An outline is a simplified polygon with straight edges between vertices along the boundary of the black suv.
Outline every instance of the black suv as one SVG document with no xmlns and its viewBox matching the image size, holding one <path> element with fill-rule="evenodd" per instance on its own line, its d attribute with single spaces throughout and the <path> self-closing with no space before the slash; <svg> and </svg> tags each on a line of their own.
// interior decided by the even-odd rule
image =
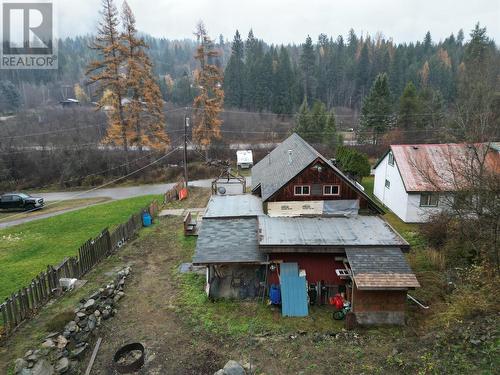
<svg viewBox="0 0 500 375">
<path fill-rule="evenodd" d="M 8 193 L 0 196 L 0 209 L 17 209 L 32 210 L 41 208 L 44 206 L 44 202 L 43 198 L 33 197 L 27 194 L 23 193 Z"/>
</svg>

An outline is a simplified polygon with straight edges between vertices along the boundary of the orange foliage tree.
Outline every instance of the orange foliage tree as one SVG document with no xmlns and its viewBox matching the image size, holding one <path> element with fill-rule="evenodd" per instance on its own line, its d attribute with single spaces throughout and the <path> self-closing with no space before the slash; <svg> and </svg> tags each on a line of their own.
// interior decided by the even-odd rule
<svg viewBox="0 0 500 375">
<path fill-rule="evenodd" d="M 129 143 L 139 148 L 146 147 L 158 150 L 165 149 L 169 143 L 169 138 L 165 131 L 165 119 L 163 111 L 163 100 L 159 86 L 153 77 L 152 64 L 146 52 L 147 46 L 143 39 L 137 36 L 136 21 L 131 9 L 126 1 L 123 4 L 122 19 L 124 30 L 121 36 L 123 47 L 127 94 L 130 101 L 124 106 L 130 135 Z"/>
<path fill-rule="evenodd" d="M 198 94 L 193 101 L 194 123 L 192 135 L 194 142 L 203 147 L 208 159 L 208 152 L 213 139 L 221 139 L 221 134 L 220 129 L 222 122 L 219 116 L 223 108 L 224 98 L 224 92 L 222 87 L 223 81 L 223 75 L 221 69 L 213 63 L 220 54 L 215 48 L 212 40 L 210 39 L 202 22 L 197 25 L 195 34 L 199 43 L 195 57 L 199 64 L 199 68 L 195 72 L 195 82 L 198 89 Z"/>
<path fill-rule="evenodd" d="M 142 38 L 137 38 L 137 30 L 135 26 L 135 18 L 127 2 L 123 3 L 122 17 L 123 33 L 118 31 L 119 23 L 118 12 L 112 0 L 102 0 L 103 8 L 101 12 L 103 18 L 99 25 L 98 34 L 90 47 L 98 51 L 100 59 L 91 62 L 87 71 L 91 83 L 99 83 L 101 91 L 106 93 L 99 102 L 99 108 L 106 108 L 108 115 L 108 123 L 107 132 L 104 143 L 122 146 L 126 153 L 132 145 L 140 150 L 144 147 L 160 150 L 166 148 L 170 142 L 165 130 L 165 120 L 163 112 L 163 101 L 160 89 L 152 74 L 152 64 L 146 52 L 147 46 Z"/>
<path fill-rule="evenodd" d="M 123 105 L 123 101 L 126 91 L 126 82 L 121 72 L 121 68 L 123 61 L 124 50 L 120 40 L 118 12 L 113 0 L 102 0 L 102 19 L 99 24 L 97 35 L 90 48 L 96 50 L 100 58 L 91 62 L 87 70 L 87 74 L 91 83 L 99 83 L 101 92 L 107 91 L 106 99 L 102 98 L 98 103 L 100 109 L 104 107 L 108 110 L 108 125 L 106 137 L 104 142 L 123 146 L 124 151 L 128 152 L 128 129 Z"/>
</svg>

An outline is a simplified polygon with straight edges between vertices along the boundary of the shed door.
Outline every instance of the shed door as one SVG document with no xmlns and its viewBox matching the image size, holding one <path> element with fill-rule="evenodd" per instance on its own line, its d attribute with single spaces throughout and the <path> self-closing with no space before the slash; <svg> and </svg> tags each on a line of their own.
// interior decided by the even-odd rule
<svg viewBox="0 0 500 375">
<path fill-rule="evenodd" d="M 307 283 L 305 277 L 298 275 L 298 263 L 282 263 L 280 266 L 280 280 L 282 304 L 282 315 L 292 317 L 303 317 L 308 315 Z"/>
</svg>

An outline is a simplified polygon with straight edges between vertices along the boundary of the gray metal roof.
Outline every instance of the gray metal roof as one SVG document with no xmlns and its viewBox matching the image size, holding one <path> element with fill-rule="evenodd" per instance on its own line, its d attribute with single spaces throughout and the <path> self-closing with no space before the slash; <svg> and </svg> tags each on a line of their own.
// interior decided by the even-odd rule
<svg viewBox="0 0 500 375">
<path fill-rule="evenodd" d="M 208 203 L 206 211 L 203 217 L 204 219 L 238 217 L 253 217 L 263 215 L 262 201 L 260 198 L 250 194 L 242 194 L 240 195 L 226 195 L 222 196 L 216 195 L 212 195 Z"/>
<path fill-rule="evenodd" d="M 198 236 L 195 253 L 193 260 L 193 264 L 210 264 L 233 263 L 259 263 L 264 262 L 268 259 L 265 254 L 261 253 L 258 249 L 257 234 L 258 226 L 256 218 L 238 218 L 234 219 L 217 219 L 203 220 Z"/>
<path fill-rule="evenodd" d="M 259 223 L 260 245 L 265 246 L 340 246 L 344 247 L 363 246 L 394 246 L 409 247 L 408 243 L 381 218 L 377 216 L 359 216 L 349 217 L 317 217 L 313 218 L 299 217 L 269 217 L 265 216 L 259 217 Z"/>
<path fill-rule="evenodd" d="M 295 133 L 293 134 L 277 146 L 274 150 L 255 165 L 252 167 L 252 191 L 260 184 L 262 199 L 265 201 L 295 176 L 310 164 L 317 158 L 322 156 L 316 150 Z M 288 154 L 291 149 L 291 155 Z"/>
<path fill-rule="evenodd" d="M 285 185 L 293 178 L 318 158 L 322 160 L 336 172 L 338 176 L 342 179 L 369 202 L 370 206 L 380 213 L 384 211 L 372 199 L 341 171 L 327 159 L 323 156 L 297 134 L 294 133 L 286 139 L 252 168 L 252 191 L 260 186 L 262 199 L 264 202 Z"/>
<path fill-rule="evenodd" d="M 384 289 L 420 287 L 417 280 L 400 249 L 396 248 L 346 248 L 346 254 L 358 289 Z"/>
</svg>

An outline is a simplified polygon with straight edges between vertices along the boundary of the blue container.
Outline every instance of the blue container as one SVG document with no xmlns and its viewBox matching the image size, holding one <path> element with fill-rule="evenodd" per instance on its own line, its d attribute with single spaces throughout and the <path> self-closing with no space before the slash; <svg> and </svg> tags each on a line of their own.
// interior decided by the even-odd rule
<svg viewBox="0 0 500 375">
<path fill-rule="evenodd" d="M 281 304 L 281 293 L 279 285 L 273 284 L 272 284 L 269 291 L 269 297 L 273 305 L 277 305 Z"/>
<path fill-rule="evenodd" d="M 142 215 L 143 226 L 146 227 L 148 227 L 152 225 L 152 218 L 150 214 L 146 212 L 145 211 Z"/>
</svg>

